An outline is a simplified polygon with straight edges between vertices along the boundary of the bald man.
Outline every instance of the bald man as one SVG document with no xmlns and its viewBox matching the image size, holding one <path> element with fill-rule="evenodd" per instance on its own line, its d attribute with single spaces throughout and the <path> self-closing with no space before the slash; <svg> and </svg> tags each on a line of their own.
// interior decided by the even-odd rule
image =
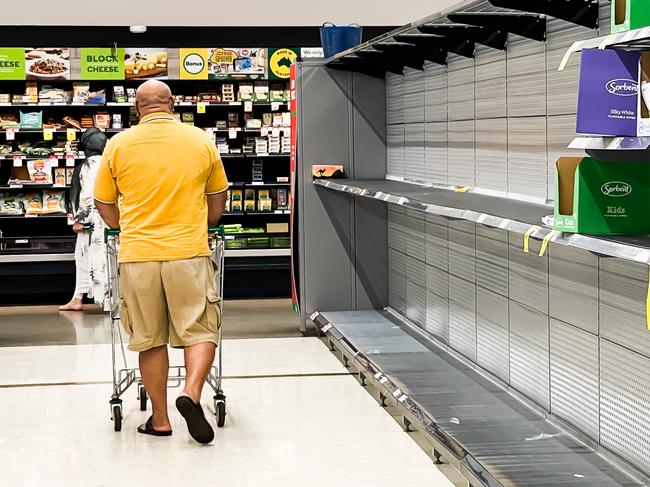
<svg viewBox="0 0 650 487">
<path fill-rule="evenodd" d="M 129 337 L 129 349 L 139 352 L 139 363 L 143 381 L 152 403 L 153 415 L 137 429 L 139 433 L 157 436 L 171 436 L 172 430 L 167 409 L 168 345 L 184 349 L 187 377 L 184 389 L 176 401 L 176 406 L 186 421 L 190 435 L 199 443 L 210 443 L 214 437 L 213 429 L 205 417 L 200 404 L 202 389 L 214 361 L 221 318 L 213 266 L 208 245 L 208 225 L 216 225 L 224 210 L 228 185 L 221 159 L 214 143 L 202 130 L 176 121 L 172 114 L 174 104 L 170 88 L 160 81 L 150 80 L 141 85 L 137 92 L 135 107 L 141 123 L 111 138 L 106 148 L 95 183 L 94 198 L 100 214 L 109 227 L 121 230 L 119 255 L 122 296 L 121 322 Z"/>
</svg>

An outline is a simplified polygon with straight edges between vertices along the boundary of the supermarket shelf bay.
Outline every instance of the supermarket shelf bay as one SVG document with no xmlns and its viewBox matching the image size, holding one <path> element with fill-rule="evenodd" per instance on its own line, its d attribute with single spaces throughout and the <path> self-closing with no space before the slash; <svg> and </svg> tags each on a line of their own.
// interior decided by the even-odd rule
<svg viewBox="0 0 650 487">
<path fill-rule="evenodd" d="M 313 182 L 317 186 L 358 196 L 377 200 L 415 210 L 448 218 L 461 219 L 525 235 L 538 240 L 550 240 L 555 243 L 578 248 L 597 254 L 643 263 L 650 264 L 650 235 L 634 236 L 598 236 L 553 232 L 551 228 L 542 226 L 542 217 L 553 214 L 553 208 L 546 205 L 530 203 L 503 197 L 488 196 L 470 192 L 457 192 L 452 190 L 410 183 L 387 180 L 324 180 L 318 179 Z"/>
<path fill-rule="evenodd" d="M 630 477 L 592 449 L 545 419 L 542 414 L 530 409 L 507 391 L 432 341 L 390 310 L 370 311 L 314 312 L 310 317 L 324 335 L 329 348 L 339 355 L 348 369 L 357 374 L 362 385 L 372 384 L 378 390 L 381 405 L 397 407 L 406 431 L 413 427 L 421 432 L 434 447 L 434 456 L 450 464 L 466 478 L 468 485 L 498 487 L 516 485 L 595 485 L 611 487 L 646 485 Z"/>
</svg>

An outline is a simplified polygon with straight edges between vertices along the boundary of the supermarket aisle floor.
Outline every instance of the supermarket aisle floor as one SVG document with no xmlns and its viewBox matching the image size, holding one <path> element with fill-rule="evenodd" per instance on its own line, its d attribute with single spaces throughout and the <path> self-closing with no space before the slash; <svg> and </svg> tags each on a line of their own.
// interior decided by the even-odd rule
<svg viewBox="0 0 650 487">
<path fill-rule="evenodd" d="M 93 305 L 88 305 L 84 313 L 74 312 L 59 313 L 56 306 L 20 307 L 0 307 L 0 346 L 56 345 L 110 343 L 109 318 Z M 224 333 L 226 338 L 270 337 L 298 337 L 298 317 L 291 309 L 291 301 L 284 299 L 265 300 L 225 301 Z"/>
<path fill-rule="evenodd" d="M 430 459 L 339 363 L 317 338 L 277 338 L 269 339 L 225 340 L 224 353 L 229 414 L 225 429 L 218 430 L 213 445 L 201 446 L 191 441 L 178 414 L 171 407 L 174 435 L 169 438 L 154 438 L 136 434 L 135 427 L 146 420 L 148 413 L 140 412 L 133 388 L 124 397 L 125 420 L 122 433 L 113 432 L 107 402 L 110 394 L 110 346 L 105 344 L 83 345 L 0 347 L 0 469 L 3 475 L 3 485 L 73 487 L 132 485 L 145 486 L 197 486 L 220 485 L 230 487 L 303 486 L 318 487 L 345 486 L 452 486 Z M 203 403 L 211 408 L 211 396 L 206 392 Z M 179 363 L 179 353 L 173 353 L 171 363 Z M 170 389 L 170 398 L 176 397 L 177 389 Z M 131 364 L 136 356 L 127 354 Z"/>
</svg>

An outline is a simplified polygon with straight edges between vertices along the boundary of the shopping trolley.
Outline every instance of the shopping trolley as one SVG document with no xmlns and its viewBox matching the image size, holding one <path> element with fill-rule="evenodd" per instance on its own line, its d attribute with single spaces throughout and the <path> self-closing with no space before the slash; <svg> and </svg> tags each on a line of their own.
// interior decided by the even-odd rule
<svg viewBox="0 0 650 487">
<path fill-rule="evenodd" d="M 113 383 L 113 392 L 110 400 L 111 418 L 114 424 L 115 431 L 121 431 L 123 415 L 122 401 L 121 396 L 136 382 L 138 386 L 138 397 L 141 412 L 147 410 L 148 396 L 142 380 L 139 368 L 129 368 L 124 347 L 124 343 L 120 318 L 120 290 L 118 256 L 119 238 L 119 230 L 110 230 L 106 229 L 105 234 L 111 328 Z M 217 365 L 212 367 L 206 382 L 212 389 L 214 393 L 214 413 L 216 417 L 218 427 L 224 427 L 226 415 L 226 398 L 222 389 L 222 348 L 221 343 L 222 327 L 218 328 Z M 221 298 L 223 298 L 224 266 L 224 231 L 223 227 L 209 229 L 210 239 L 211 257 L 215 265 L 216 271 L 215 284 Z M 179 387 L 186 376 L 185 366 L 169 366 L 168 387 Z M 219 303 L 220 311 L 223 312 L 223 299 Z M 121 355 L 122 364 L 118 364 L 118 354 Z"/>
</svg>

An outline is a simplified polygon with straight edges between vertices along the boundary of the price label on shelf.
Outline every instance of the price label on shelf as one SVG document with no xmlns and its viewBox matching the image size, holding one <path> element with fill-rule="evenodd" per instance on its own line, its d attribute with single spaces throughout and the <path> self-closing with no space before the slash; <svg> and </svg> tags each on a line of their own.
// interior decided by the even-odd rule
<svg viewBox="0 0 650 487">
<path fill-rule="evenodd" d="M 269 131 L 268 127 L 262 127 L 261 130 L 261 136 L 264 137 L 268 136 L 268 133 Z"/>
<path fill-rule="evenodd" d="M 280 103 L 278 102 L 272 102 L 271 107 L 273 112 L 274 111 L 278 111 L 280 108 Z"/>
<path fill-rule="evenodd" d="M 229 139 L 236 139 L 237 137 L 237 129 L 235 128 L 229 128 Z"/>
<path fill-rule="evenodd" d="M 72 128 L 68 128 L 66 132 L 67 134 L 67 139 L 68 141 L 72 141 L 76 140 L 76 129 Z"/>
<path fill-rule="evenodd" d="M 13 159 L 13 166 L 16 167 L 22 167 L 23 163 L 23 156 L 14 156 Z"/>
<path fill-rule="evenodd" d="M 74 167 L 75 165 L 75 156 L 73 155 L 66 155 L 66 167 Z"/>
<path fill-rule="evenodd" d="M 54 130 L 52 129 L 44 129 L 43 134 L 43 139 L 46 141 L 51 141 L 53 140 L 53 136 Z"/>
<path fill-rule="evenodd" d="M 204 102 L 198 102 L 197 105 L 197 113 L 201 114 L 205 114 L 206 112 L 206 103 Z"/>
<path fill-rule="evenodd" d="M 244 111 L 247 112 L 252 112 L 253 110 L 253 103 L 250 101 L 246 101 L 244 104 Z"/>
<path fill-rule="evenodd" d="M 230 104 L 228 105 L 233 106 L 241 106 L 241 102 L 239 101 L 232 101 L 228 103 Z"/>
<path fill-rule="evenodd" d="M 58 157 L 53 155 L 49 157 L 50 163 L 52 167 L 58 167 L 59 161 Z"/>
<path fill-rule="evenodd" d="M 10 128 L 6 130 L 6 140 L 9 141 L 15 140 L 15 131 L 16 133 L 17 129 L 12 129 Z"/>
</svg>

